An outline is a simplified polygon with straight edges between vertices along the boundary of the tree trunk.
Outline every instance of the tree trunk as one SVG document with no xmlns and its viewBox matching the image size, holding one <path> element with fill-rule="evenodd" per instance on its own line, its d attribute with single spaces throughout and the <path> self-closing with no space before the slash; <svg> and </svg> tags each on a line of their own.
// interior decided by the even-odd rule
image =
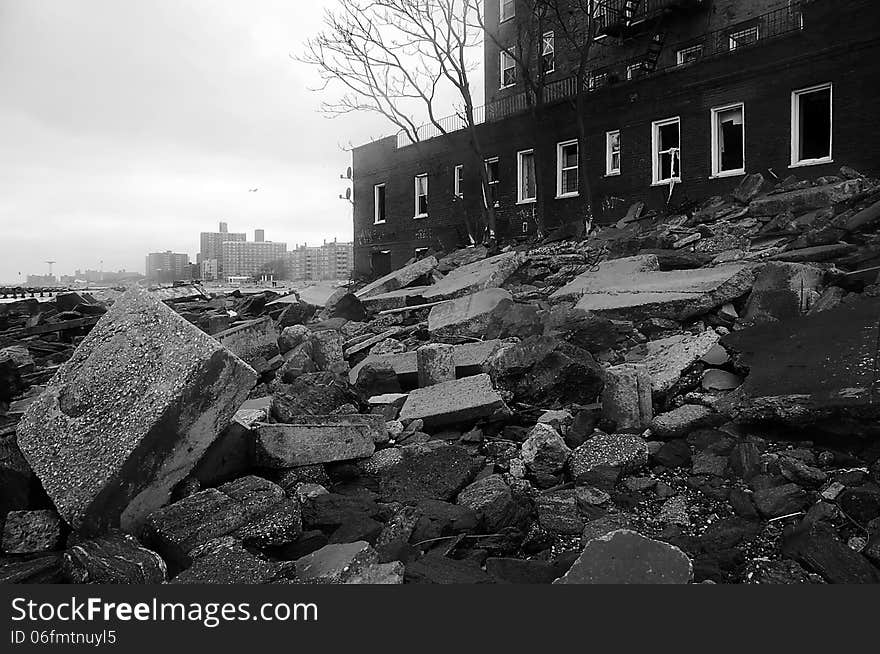
<svg viewBox="0 0 880 654">
<path fill-rule="evenodd" d="M 576 97 L 576 115 L 578 131 L 578 156 L 579 188 L 583 199 L 584 213 L 584 224 L 587 232 L 591 228 L 593 216 L 593 196 L 589 173 L 589 167 L 586 160 L 587 128 L 587 118 L 586 114 L 587 106 L 586 98 L 587 93 L 580 84 Z"/>
</svg>

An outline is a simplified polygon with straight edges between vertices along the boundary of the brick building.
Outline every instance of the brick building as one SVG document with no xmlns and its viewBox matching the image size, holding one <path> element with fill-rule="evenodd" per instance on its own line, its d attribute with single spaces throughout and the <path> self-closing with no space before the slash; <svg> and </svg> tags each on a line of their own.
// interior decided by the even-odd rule
<svg viewBox="0 0 880 654">
<path fill-rule="evenodd" d="M 200 250 L 197 256 L 197 262 L 200 268 L 200 277 L 204 280 L 214 280 L 221 279 L 224 273 L 223 258 L 223 244 L 227 242 L 246 242 L 246 233 L 229 233 L 227 222 L 219 222 L 219 232 L 201 232 L 200 237 Z"/>
<path fill-rule="evenodd" d="M 524 4 L 515 0 L 487 0 L 484 60 L 486 106 L 477 111 L 481 144 L 492 183 L 500 238 L 509 239 L 534 234 L 536 197 L 540 193 L 547 227 L 586 219 L 586 195 L 577 183 L 581 166 L 592 190 L 591 213 L 596 222 L 616 222 L 635 200 L 652 207 L 677 206 L 732 190 L 748 173 L 760 172 L 771 178 L 835 175 L 843 164 L 872 175 L 880 172 L 880 131 L 874 125 L 880 81 L 880 43 L 875 33 L 880 20 L 880 4 L 866 0 L 610 0 L 595 2 L 596 37 L 591 50 L 584 117 L 585 135 L 579 138 L 572 56 L 550 22 L 536 45 L 545 71 L 544 108 L 538 116 L 530 109 L 521 76 L 506 51 L 520 43 Z M 466 243 L 466 222 L 479 220 L 481 193 L 478 170 L 463 130 L 440 136 L 427 126 L 421 143 L 413 145 L 400 135 L 372 142 L 353 151 L 355 273 L 375 275 L 401 265 L 426 247 L 450 248 Z"/>
<path fill-rule="evenodd" d="M 222 276 L 227 277 L 249 277 L 258 278 L 266 266 L 274 263 L 282 266 L 287 257 L 287 243 L 261 240 L 252 242 L 244 241 L 226 241 L 222 243 Z M 263 230 L 257 230 L 257 236 L 264 238 Z"/>
<path fill-rule="evenodd" d="M 288 252 L 288 278 L 294 280 L 344 280 L 350 277 L 354 265 L 353 246 L 352 242 L 339 242 L 335 240 L 329 243 L 325 241 L 323 245 L 311 247 L 304 244 Z"/>
<path fill-rule="evenodd" d="M 189 260 L 189 255 L 184 253 L 174 253 L 170 251 L 151 253 L 146 256 L 145 274 L 149 281 L 157 283 L 170 283 L 174 281 L 187 280 L 192 278 L 192 272 Z"/>
</svg>

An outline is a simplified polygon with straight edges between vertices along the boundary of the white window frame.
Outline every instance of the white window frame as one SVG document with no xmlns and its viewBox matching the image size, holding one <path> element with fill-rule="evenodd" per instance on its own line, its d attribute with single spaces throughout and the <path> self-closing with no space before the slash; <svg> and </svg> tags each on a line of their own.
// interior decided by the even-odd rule
<svg viewBox="0 0 880 654">
<path fill-rule="evenodd" d="M 557 144 L 557 188 L 556 199 L 561 199 L 579 196 L 579 190 L 563 193 L 563 172 L 569 170 L 576 169 L 579 183 L 579 173 L 580 159 L 579 144 L 577 139 L 574 139 L 562 142 Z M 576 166 L 565 168 L 563 165 L 563 158 L 562 156 L 564 148 L 572 145 L 577 146 L 578 150 L 577 162 Z"/>
<path fill-rule="evenodd" d="M 499 0 L 499 23 L 505 22 L 515 17 L 516 11 L 516 4 L 515 0 L 512 1 L 508 0 Z M 504 13 L 506 5 L 509 6 L 510 14 L 506 16 Z"/>
<path fill-rule="evenodd" d="M 463 164 L 455 165 L 454 172 L 454 193 L 455 197 L 459 198 L 463 198 Z"/>
<path fill-rule="evenodd" d="M 612 130 L 606 132 L 606 166 L 605 177 L 621 175 L 621 134 L 620 130 Z M 613 159 L 615 152 L 612 148 L 612 137 L 617 134 L 617 167 L 615 168 L 613 164 Z"/>
<path fill-rule="evenodd" d="M 712 108 L 710 112 L 711 155 L 711 178 L 720 178 L 745 175 L 746 159 L 745 138 L 746 126 L 745 107 L 743 102 L 736 102 L 728 105 Z M 738 169 L 721 171 L 721 127 L 719 119 L 720 114 L 734 109 L 740 109 L 742 117 L 742 143 L 743 163 L 742 167 Z"/>
<path fill-rule="evenodd" d="M 427 208 L 429 188 L 428 179 L 428 174 L 426 173 L 415 175 L 414 180 L 414 219 L 424 218 L 428 216 Z M 424 186 L 425 193 L 424 193 L 426 209 L 425 213 L 419 213 L 419 198 L 421 197 L 419 193 L 419 180 L 424 178 L 425 182 Z"/>
<path fill-rule="evenodd" d="M 387 190 L 386 183 L 382 183 L 374 185 L 374 225 L 385 224 L 387 220 Z M 385 217 L 381 220 L 379 220 L 379 188 L 385 189 L 385 197 L 384 208 L 383 206 Z"/>
<path fill-rule="evenodd" d="M 755 35 L 755 42 L 759 41 L 761 37 L 759 24 L 756 24 L 738 31 L 729 33 L 728 38 L 729 41 L 728 46 L 729 51 L 734 51 L 739 47 L 737 43 L 736 37 L 744 35 L 750 32 L 754 31 Z"/>
<path fill-rule="evenodd" d="M 543 60 L 547 55 L 552 55 L 553 66 L 549 68 L 545 68 L 544 73 L 547 74 L 555 72 L 555 64 L 556 60 L 555 53 L 555 34 L 553 30 L 546 32 L 542 35 L 541 59 Z M 548 48 L 548 43 L 550 47 Z"/>
<path fill-rule="evenodd" d="M 793 91 L 791 98 L 791 133 L 790 137 L 791 147 L 791 163 L 790 168 L 833 163 L 833 133 L 834 117 L 833 84 L 831 82 Z M 816 159 L 799 159 L 800 143 L 800 120 L 799 101 L 801 96 L 826 89 L 829 91 L 829 152 L 828 156 Z"/>
<path fill-rule="evenodd" d="M 504 89 L 511 88 L 516 86 L 516 62 L 513 56 L 507 50 L 501 50 L 499 54 L 500 55 L 499 76 L 499 88 Z M 514 70 L 513 81 L 509 84 L 504 84 L 505 76 L 505 70 Z M 505 67 L 505 57 L 509 58 L 510 66 Z"/>
<path fill-rule="evenodd" d="M 681 167 L 682 169 L 681 147 L 682 137 L 680 116 L 652 122 L 652 186 L 662 185 L 666 185 L 673 181 L 677 183 L 682 181 Z M 664 179 L 659 179 L 660 169 L 660 153 L 658 149 L 659 145 L 660 128 L 672 124 L 677 124 L 679 133 L 678 160 L 678 176 Z M 671 174 L 675 167 L 671 166 Z"/>
<path fill-rule="evenodd" d="M 498 164 L 498 173 L 495 180 L 489 180 L 488 184 L 489 190 L 491 190 L 494 197 L 494 202 L 493 207 L 497 209 L 500 205 L 500 200 L 498 192 L 498 189 L 500 185 L 500 158 L 496 156 L 497 157 L 491 157 L 484 160 L 484 164 L 488 179 L 489 168 L 490 164 Z M 486 206 L 488 206 L 488 198 L 484 198 Z"/>
<path fill-rule="evenodd" d="M 626 72 L 626 77 L 627 81 L 631 81 L 639 78 L 638 73 L 642 71 L 647 71 L 644 61 L 639 61 L 634 63 L 627 65 Z"/>
<path fill-rule="evenodd" d="M 676 53 L 676 65 L 680 66 L 694 63 L 694 60 L 689 61 L 685 61 L 684 54 L 696 51 L 699 52 L 698 60 L 702 55 L 704 47 L 702 43 L 684 48 L 678 49 Z"/>
<path fill-rule="evenodd" d="M 533 167 L 533 174 L 537 175 L 537 169 L 536 162 L 534 158 L 534 149 L 528 149 L 517 152 L 517 204 L 526 204 L 535 203 L 537 199 L 537 182 L 535 185 L 535 197 L 525 197 L 525 180 L 523 174 L 525 170 L 523 163 L 526 155 L 532 155 Z"/>
</svg>

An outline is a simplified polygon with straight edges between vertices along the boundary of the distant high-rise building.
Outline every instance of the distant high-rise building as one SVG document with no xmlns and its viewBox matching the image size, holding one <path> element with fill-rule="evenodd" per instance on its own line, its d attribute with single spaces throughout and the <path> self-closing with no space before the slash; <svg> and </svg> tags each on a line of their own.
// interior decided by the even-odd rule
<svg viewBox="0 0 880 654">
<path fill-rule="evenodd" d="M 227 241 L 222 244 L 222 260 L 223 264 L 222 275 L 226 277 L 259 277 L 268 264 L 279 262 L 282 268 L 287 258 L 287 243 L 264 241 L 253 242 L 239 241 Z"/>
<path fill-rule="evenodd" d="M 265 242 L 265 230 L 261 229 L 257 229 L 255 230 L 255 234 L 254 241 L 257 242 Z"/>
<path fill-rule="evenodd" d="M 201 232 L 200 237 L 200 251 L 197 257 L 197 261 L 200 266 L 200 275 L 202 279 L 207 280 L 221 279 L 224 273 L 223 250 L 223 244 L 227 242 L 246 242 L 246 233 L 229 233 L 227 222 L 221 222 L 219 226 L 219 232 Z"/>
<path fill-rule="evenodd" d="M 170 251 L 148 254 L 146 258 L 146 276 L 149 281 L 156 283 L 169 283 L 175 281 L 192 279 L 192 273 L 188 254 L 174 253 Z"/>
<path fill-rule="evenodd" d="M 323 245 L 311 247 L 305 245 L 299 246 L 288 253 L 288 276 L 294 280 L 332 280 L 349 278 L 354 265 L 353 252 L 353 242 L 339 242 L 335 240 L 329 243 L 325 241 Z"/>
</svg>

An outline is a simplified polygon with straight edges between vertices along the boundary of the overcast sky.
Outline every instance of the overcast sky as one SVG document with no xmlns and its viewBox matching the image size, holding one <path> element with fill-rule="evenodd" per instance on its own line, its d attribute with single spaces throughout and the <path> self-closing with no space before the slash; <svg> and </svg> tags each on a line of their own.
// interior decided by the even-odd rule
<svg viewBox="0 0 880 654">
<path fill-rule="evenodd" d="M 228 221 L 231 232 L 265 228 L 266 238 L 290 244 L 352 239 L 351 206 L 337 197 L 347 186 L 339 176 L 350 163 L 350 154 L 342 148 L 393 132 L 378 116 L 364 115 L 330 120 L 316 112 L 322 96 L 308 90 L 319 84 L 315 70 L 288 58 L 291 52 L 301 52 L 304 40 L 319 30 L 324 9 L 333 5 L 332 0 L 0 0 L 0 281 L 15 282 L 27 275 L 48 272 L 47 260 L 55 260 L 55 274 L 84 269 L 127 270 L 142 272 L 146 252 L 170 250 L 196 255 L 199 231 L 215 231 L 220 220 Z"/>
</svg>

